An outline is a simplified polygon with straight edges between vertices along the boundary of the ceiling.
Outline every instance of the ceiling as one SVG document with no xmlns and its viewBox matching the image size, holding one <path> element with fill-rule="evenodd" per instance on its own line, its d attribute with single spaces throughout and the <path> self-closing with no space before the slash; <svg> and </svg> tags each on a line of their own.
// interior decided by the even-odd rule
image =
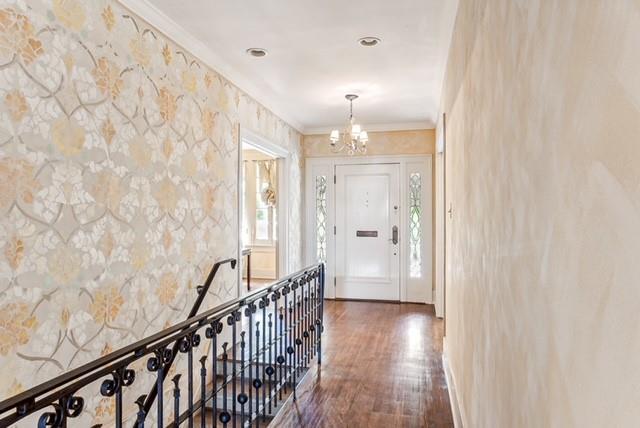
<svg viewBox="0 0 640 428">
<path fill-rule="evenodd" d="M 361 95 L 354 105 L 355 118 L 372 130 L 431 128 L 436 121 L 445 66 L 458 0 L 217 0 L 120 0 L 125 4 L 184 46 L 303 133 L 319 133 L 344 124 L 348 114 L 348 102 L 343 98 L 347 92 Z M 361 47 L 356 40 L 366 35 L 382 38 L 382 43 L 374 47 Z M 263 47 L 270 53 L 264 58 L 255 58 L 245 54 L 246 48 Z"/>
</svg>

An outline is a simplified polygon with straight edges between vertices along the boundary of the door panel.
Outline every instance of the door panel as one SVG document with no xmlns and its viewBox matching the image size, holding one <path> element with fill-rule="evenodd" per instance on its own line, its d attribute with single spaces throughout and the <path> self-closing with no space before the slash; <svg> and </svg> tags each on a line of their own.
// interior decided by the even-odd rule
<svg viewBox="0 0 640 428">
<path fill-rule="evenodd" d="M 399 300 L 399 245 L 392 240 L 394 226 L 399 228 L 399 200 L 400 192 L 398 164 L 378 164 L 374 165 L 336 165 L 336 298 L 391 300 Z"/>
</svg>

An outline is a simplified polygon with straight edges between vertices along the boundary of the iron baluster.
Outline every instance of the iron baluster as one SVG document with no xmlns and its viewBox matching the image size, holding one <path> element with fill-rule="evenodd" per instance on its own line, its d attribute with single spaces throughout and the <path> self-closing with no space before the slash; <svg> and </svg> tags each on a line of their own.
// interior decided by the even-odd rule
<svg viewBox="0 0 640 428">
<path fill-rule="evenodd" d="M 138 406 L 138 410 L 137 414 L 136 425 L 139 428 L 144 428 L 144 424 L 146 416 L 146 412 L 144 407 L 145 399 L 148 397 L 145 395 L 140 395 L 135 402 Z"/>
<path fill-rule="evenodd" d="M 292 285 L 293 293 L 292 305 L 290 307 L 291 326 L 292 332 L 290 336 L 290 349 L 288 350 L 290 354 L 290 379 L 292 379 L 293 401 L 297 401 L 296 390 L 296 370 L 297 370 L 295 349 L 294 344 L 296 344 L 297 338 L 297 306 L 298 298 L 297 294 L 298 282 L 294 281 Z"/>
<path fill-rule="evenodd" d="M 231 418 L 231 416 L 228 411 L 227 392 L 228 387 L 227 383 L 227 376 L 228 372 L 227 370 L 228 356 L 227 349 L 228 343 L 226 342 L 222 344 L 223 352 L 223 356 L 222 354 L 223 362 L 223 410 L 220 414 L 219 418 L 225 427 Z"/>
<path fill-rule="evenodd" d="M 184 342 L 186 343 L 186 350 L 188 359 L 187 363 L 188 381 L 188 407 L 189 411 L 188 418 L 188 427 L 193 428 L 193 394 L 194 390 L 193 379 L 193 354 L 192 337 L 188 337 Z"/>
<path fill-rule="evenodd" d="M 174 384 L 173 396 L 174 398 L 174 425 L 179 428 L 180 408 L 180 394 L 179 381 L 182 374 L 177 374 L 171 379 Z"/>
<path fill-rule="evenodd" d="M 249 377 L 249 384 L 252 385 L 253 381 L 252 367 L 253 357 L 253 341 L 252 328 L 253 314 L 252 307 L 253 303 L 250 303 L 245 310 L 245 314 L 248 316 L 249 320 L 248 333 L 249 331 L 249 355 L 248 353 L 249 361 L 248 369 Z M 252 399 L 253 395 L 253 388 L 249 387 L 249 398 L 248 402 L 249 406 L 248 411 L 250 420 L 252 419 L 253 409 L 252 407 L 253 405 Z"/>
<path fill-rule="evenodd" d="M 234 428 L 236 427 L 236 399 L 235 399 L 237 391 L 236 390 L 236 363 L 237 359 L 236 350 L 237 337 L 236 332 L 236 316 L 234 311 L 227 319 L 227 324 L 232 327 L 232 389 L 232 409 L 231 414 L 233 415 L 232 420 L 232 424 Z"/>
<path fill-rule="evenodd" d="M 217 399 L 218 388 L 217 385 L 217 366 L 218 362 L 217 351 L 217 332 L 214 332 L 212 336 L 212 423 L 213 427 L 217 427 L 217 406 L 218 408 Z M 216 330 L 217 328 L 218 322 L 216 322 Z"/>
<path fill-rule="evenodd" d="M 313 323 L 313 300 L 312 295 L 313 291 L 313 287 L 315 283 L 315 270 L 313 273 L 312 280 L 308 284 L 307 317 L 307 336 L 308 334 L 307 343 L 307 367 L 309 367 L 312 359 L 313 359 L 313 351 L 314 347 L 313 340 L 313 333 L 312 329 Z"/>
<path fill-rule="evenodd" d="M 135 373 L 133 370 L 123 367 L 111 373 L 111 379 L 105 379 L 102 383 L 100 389 L 101 396 L 108 397 L 114 396 L 115 404 L 115 424 L 116 428 L 121 428 L 123 423 L 122 410 L 122 403 L 123 387 L 131 385 L 135 379 Z"/>
<path fill-rule="evenodd" d="M 247 403 L 248 397 L 245 391 L 245 344 L 245 336 L 246 332 L 242 331 L 240 334 L 241 338 L 240 347 L 241 345 L 241 372 L 240 370 L 241 378 L 241 391 L 237 398 L 237 399 L 241 406 L 241 425 L 244 426 L 245 420 L 245 404 Z"/>
<path fill-rule="evenodd" d="M 317 334 L 315 326 L 315 322 L 317 309 L 317 282 L 318 284 L 317 275 L 317 271 L 314 280 L 314 285 L 312 293 L 312 307 L 311 324 L 310 328 L 312 333 L 313 340 L 312 341 L 312 358 L 315 358 L 316 352 L 316 348 Z"/>
<path fill-rule="evenodd" d="M 278 314 L 279 326 L 279 333 L 278 337 L 279 347 L 279 351 L 277 359 L 278 365 L 278 373 L 279 371 L 278 380 L 278 384 L 280 387 L 278 393 L 280 401 L 282 398 L 282 392 L 285 385 L 282 384 L 283 380 L 283 365 L 285 362 L 283 342 L 284 342 L 283 327 L 283 323 L 285 315 L 284 307 L 280 307 L 280 310 Z M 285 298 L 286 301 L 286 295 Z"/>
<path fill-rule="evenodd" d="M 206 419 L 205 414 L 206 390 L 206 374 L 207 372 L 205 364 L 206 364 L 207 356 L 203 356 L 200 358 L 201 370 L 200 368 L 201 382 L 201 409 L 200 413 L 201 417 L 200 416 L 201 422 L 201 428 L 205 428 L 205 423 Z"/>
<path fill-rule="evenodd" d="M 296 338 L 295 342 L 296 348 L 296 377 L 300 373 L 302 358 L 302 347 L 303 343 L 302 338 L 302 330 L 303 326 L 302 313 L 303 298 L 304 292 L 304 276 L 299 282 L 299 286 L 301 295 L 298 297 L 297 308 L 297 317 Z"/>
<path fill-rule="evenodd" d="M 115 422 L 116 428 L 122 428 L 123 419 L 122 418 L 122 389 L 120 388 L 116 393 L 114 398 L 115 402 Z"/>
<path fill-rule="evenodd" d="M 310 280 L 308 284 L 307 295 L 307 369 L 310 365 L 311 360 L 313 357 L 313 346 L 311 326 L 312 326 L 312 308 L 313 302 L 311 296 L 312 291 L 313 281 Z"/>
<path fill-rule="evenodd" d="M 172 351 L 164 346 L 155 350 L 154 355 L 147 360 L 147 369 L 151 372 L 156 373 L 156 388 L 158 392 L 157 397 L 157 423 L 158 428 L 163 428 L 164 420 L 163 414 L 164 410 L 163 395 L 164 395 L 163 385 L 167 363 L 172 360 Z M 145 418 L 146 416 L 146 409 L 145 411 Z"/>
<path fill-rule="evenodd" d="M 256 354 L 255 377 L 253 381 L 253 385 L 255 389 L 255 413 L 256 427 L 258 428 L 260 424 L 259 415 L 260 391 L 260 387 L 263 385 L 259 377 L 259 359 L 260 327 L 260 322 L 256 320 L 256 328 L 255 335 L 257 351 Z"/>
<path fill-rule="evenodd" d="M 303 348 L 302 350 L 303 343 L 302 339 L 303 319 L 303 314 L 302 310 L 303 302 L 303 291 L 304 289 L 302 280 L 301 279 L 299 286 L 300 295 L 298 296 L 297 307 L 296 305 L 297 316 L 296 339 L 295 338 L 296 360 L 296 376 L 298 380 L 300 376 Z"/>
<path fill-rule="evenodd" d="M 274 380 L 276 389 L 276 393 L 274 395 L 274 403 L 276 407 L 277 405 L 281 389 L 279 386 L 277 358 L 278 352 L 278 347 L 280 336 L 278 333 L 278 327 L 281 323 L 281 319 L 279 315 L 279 308 L 278 301 L 280 297 L 280 293 L 276 290 L 272 295 L 272 299 L 274 302 L 274 308 L 273 313 L 275 322 L 274 327 L 274 333 L 275 339 L 273 345 L 274 348 L 273 351 L 274 354 L 272 362 L 272 366 L 274 369 Z"/>
<path fill-rule="evenodd" d="M 309 301 L 308 292 L 310 285 L 310 281 L 308 276 L 306 281 L 303 287 L 303 305 L 302 309 L 303 315 L 303 328 L 302 326 L 303 334 L 303 365 L 306 369 L 308 361 L 308 335 L 309 337 L 308 328 L 308 303 Z"/>
<path fill-rule="evenodd" d="M 157 394 L 157 424 L 158 428 L 163 428 L 163 412 L 164 408 L 163 399 L 164 392 L 163 387 L 164 370 L 163 370 L 162 366 L 159 367 L 156 381 L 158 393 Z"/>
<path fill-rule="evenodd" d="M 316 326 L 318 337 L 318 367 L 322 362 L 322 328 L 323 330 L 322 322 L 323 318 L 324 292 L 324 263 L 320 265 L 320 289 L 318 292 L 318 299 L 320 302 L 320 309 L 318 318 L 316 320 Z"/>
<path fill-rule="evenodd" d="M 288 297 L 289 289 L 287 285 L 283 290 L 285 297 L 284 320 L 284 339 L 283 352 L 281 354 L 283 361 L 281 364 L 285 364 L 286 362 L 290 361 L 289 346 L 289 317 L 290 313 L 288 301 Z M 286 365 L 283 367 L 284 371 L 285 380 L 284 385 L 284 392 L 287 393 L 287 389 L 289 385 L 289 366 Z"/>
<path fill-rule="evenodd" d="M 212 345 L 212 413 L 213 427 L 217 426 L 217 399 L 218 395 L 217 378 L 217 366 L 218 362 L 217 345 L 217 336 L 222 332 L 223 324 L 218 320 L 214 320 L 206 331 L 206 337 L 212 340 Z"/>
<path fill-rule="evenodd" d="M 273 341 L 273 313 L 270 312 L 268 315 L 269 337 L 268 341 L 269 345 L 268 352 L 268 360 L 269 364 L 265 371 L 269 379 L 269 414 L 273 413 L 272 412 L 273 388 L 273 377 L 274 373 L 273 362 L 273 355 L 272 351 Z"/>
<path fill-rule="evenodd" d="M 260 302 L 262 309 L 262 349 L 261 353 L 262 359 L 262 381 L 265 382 L 266 380 L 265 372 L 266 366 L 266 310 L 268 303 L 268 299 L 265 297 L 263 297 Z M 262 405 L 263 421 L 266 421 L 266 416 L 265 412 L 266 406 L 266 387 L 262 392 Z"/>
<path fill-rule="evenodd" d="M 290 305 L 288 309 L 289 322 L 288 329 L 289 333 L 288 336 L 287 351 L 288 357 L 287 378 L 287 382 L 292 389 L 294 387 L 292 383 L 293 375 L 293 370 L 292 372 L 293 364 L 293 359 L 294 349 L 292 345 L 293 342 L 292 337 L 291 328 L 293 321 L 292 316 L 293 318 L 293 307 Z M 294 396 L 294 402 L 295 400 L 295 394 Z"/>
<path fill-rule="evenodd" d="M 115 395 L 115 422 L 116 428 L 122 428 L 123 419 L 122 412 L 123 399 L 122 395 L 122 388 L 119 388 Z M 132 373 L 136 373 L 134 372 L 132 371 Z"/>
<path fill-rule="evenodd" d="M 300 310 L 301 316 L 300 338 L 301 336 L 300 355 L 300 372 L 305 365 L 305 357 L 306 350 L 305 346 L 306 320 L 306 314 L 305 291 L 305 286 L 307 283 L 306 277 L 304 282 L 301 287 L 301 306 Z"/>
</svg>

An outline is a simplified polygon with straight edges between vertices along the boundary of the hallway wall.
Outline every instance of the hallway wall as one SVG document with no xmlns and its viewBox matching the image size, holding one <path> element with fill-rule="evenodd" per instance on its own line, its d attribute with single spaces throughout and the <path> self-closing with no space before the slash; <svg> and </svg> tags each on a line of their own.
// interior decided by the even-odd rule
<svg viewBox="0 0 640 428">
<path fill-rule="evenodd" d="M 640 140 L 640 2 L 627 0 L 609 2 L 570 0 L 461 0 L 447 70 L 442 108 L 447 115 L 447 196 L 453 207 L 453 219 L 447 222 L 450 245 L 447 257 L 446 344 L 466 427 L 619 427 L 636 425 L 640 415 L 640 328 L 640 262 Z"/>
<path fill-rule="evenodd" d="M 203 282 L 215 260 L 235 256 L 237 247 L 237 166 L 239 126 L 248 128 L 290 151 L 289 189 L 290 225 L 289 231 L 290 269 L 301 268 L 302 158 L 301 135 L 254 99 L 115 1 L 107 0 L 5 2 L 0 11 L 0 245 L 0 379 L 0 400 L 184 319 L 195 298 L 197 285 Z M 225 267 L 212 288 L 207 305 L 236 297 L 236 273 Z M 113 401 L 89 396 L 86 427 L 113 416 Z"/>
<path fill-rule="evenodd" d="M 435 129 L 422 129 L 420 130 L 388 131 L 377 131 L 369 132 L 369 139 L 366 156 L 379 155 L 435 154 Z M 336 154 L 332 152 L 329 143 L 329 134 L 316 134 L 303 136 L 303 148 L 305 158 L 311 157 L 332 156 L 346 156 L 345 152 Z M 355 156 L 362 156 L 360 153 Z"/>
</svg>

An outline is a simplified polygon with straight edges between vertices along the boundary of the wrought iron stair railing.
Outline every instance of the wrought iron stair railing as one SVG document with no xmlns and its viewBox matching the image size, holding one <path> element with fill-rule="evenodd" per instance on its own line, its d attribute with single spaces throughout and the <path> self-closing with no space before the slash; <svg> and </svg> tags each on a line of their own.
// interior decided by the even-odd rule
<svg viewBox="0 0 640 428">
<path fill-rule="evenodd" d="M 0 403 L 0 427 L 31 422 L 39 427 L 91 426 L 97 428 L 104 425 L 88 423 L 85 402 L 97 396 L 113 401 L 113 420 L 104 426 L 160 427 L 199 426 L 250 427 L 263 425 L 279 410 L 289 397 L 296 399 L 296 386 L 314 358 L 321 364 L 321 339 L 323 324 L 324 264 L 316 264 L 286 277 L 271 285 L 247 295 L 197 314 L 198 309 L 186 320 L 23 392 Z M 124 404 L 124 397 L 136 397 L 136 372 L 149 371 L 155 378 L 154 387 L 149 394 L 142 394 L 132 403 Z M 171 382 L 165 382 L 171 364 L 179 354 L 186 354 L 186 371 L 172 374 Z M 207 282 L 199 291 L 198 300 L 200 305 L 215 275 L 213 268 Z M 150 417 L 153 390 L 156 395 L 155 421 Z M 219 263 L 233 263 L 230 259 Z"/>
</svg>

